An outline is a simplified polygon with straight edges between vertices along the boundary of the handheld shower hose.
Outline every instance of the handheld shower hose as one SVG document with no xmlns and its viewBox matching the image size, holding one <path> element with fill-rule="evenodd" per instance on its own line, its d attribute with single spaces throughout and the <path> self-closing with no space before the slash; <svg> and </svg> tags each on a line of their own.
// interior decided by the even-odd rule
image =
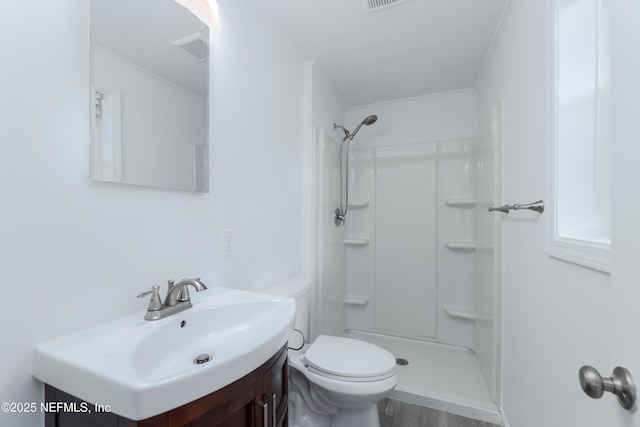
<svg viewBox="0 0 640 427">
<path fill-rule="evenodd" d="M 342 129 L 345 135 L 340 148 L 340 202 L 340 206 L 335 209 L 335 218 L 334 222 L 337 227 L 343 224 L 348 210 L 348 189 L 349 185 L 348 181 L 349 165 L 349 159 L 348 150 L 349 142 L 352 140 L 363 125 L 370 125 L 376 122 L 378 118 L 375 114 L 367 117 L 359 123 L 353 132 L 349 132 L 345 127 L 334 123 L 334 129 Z M 343 154 L 346 150 L 346 160 L 343 162 Z M 343 176 L 343 163 L 345 164 L 345 171 Z M 343 202 L 343 187 L 344 189 L 344 205 Z"/>
</svg>

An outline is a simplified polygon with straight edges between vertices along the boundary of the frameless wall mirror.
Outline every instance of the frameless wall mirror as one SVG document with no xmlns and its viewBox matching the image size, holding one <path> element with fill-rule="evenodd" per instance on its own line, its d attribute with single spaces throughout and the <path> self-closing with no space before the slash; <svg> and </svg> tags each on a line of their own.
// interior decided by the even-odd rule
<svg viewBox="0 0 640 427">
<path fill-rule="evenodd" d="M 173 0 L 91 0 L 91 178 L 95 180 L 199 192 L 209 192 L 208 153 L 208 54 L 209 28 L 188 10 Z"/>
</svg>

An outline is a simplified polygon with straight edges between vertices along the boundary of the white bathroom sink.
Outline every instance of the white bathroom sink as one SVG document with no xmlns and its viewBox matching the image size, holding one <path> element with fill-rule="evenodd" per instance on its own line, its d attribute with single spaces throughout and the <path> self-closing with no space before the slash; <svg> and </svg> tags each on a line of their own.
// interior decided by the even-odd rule
<svg viewBox="0 0 640 427">
<path fill-rule="evenodd" d="M 205 291 L 192 295 L 193 307 L 164 319 L 149 321 L 143 319 L 145 311 L 37 345 L 34 352 L 33 373 L 34 377 L 63 391 L 94 404 L 109 405 L 111 412 L 135 420 L 142 420 L 190 402 L 228 385 L 260 366 L 281 348 L 293 326 L 295 303 L 293 299 L 219 287 L 210 287 Z M 193 362 L 200 355 L 210 355 L 210 361 L 199 364 Z"/>
</svg>

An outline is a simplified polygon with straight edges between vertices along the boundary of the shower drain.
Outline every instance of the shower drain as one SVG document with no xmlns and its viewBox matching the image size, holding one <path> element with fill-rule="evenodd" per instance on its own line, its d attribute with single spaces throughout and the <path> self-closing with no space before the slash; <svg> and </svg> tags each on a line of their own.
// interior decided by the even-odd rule
<svg viewBox="0 0 640 427">
<path fill-rule="evenodd" d="M 401 358 L 396 358 L 396 364 L 400 366 L 405 366 L 409 364 L 408 360 Z"/>
</svg>

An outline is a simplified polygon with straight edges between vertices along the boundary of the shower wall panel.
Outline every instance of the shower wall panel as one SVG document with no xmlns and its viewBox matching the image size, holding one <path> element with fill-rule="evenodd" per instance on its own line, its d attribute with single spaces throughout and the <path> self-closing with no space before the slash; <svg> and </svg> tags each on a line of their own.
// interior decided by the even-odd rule
<svg viewBox="0 0 640 427">
<path fill-rule="evenodd" d="M 474 261 L 475 253 L 474 230 L 474 196 L 472 147 L 477 129 L 476 90 L 469 89 L 351 108 L 347 110 L 345 123 L 355 123 L 374 113 L 379 118 L 376 124 L 362 129 L 350 145 L 351 156 L 349 197 L 352 202 L 345 222 L 344 311 L 345 329 L 364 331 L 474 348 L 475 311 L 474 306 Z M 425 161 L 429 166 L 420 178 L 408 174 L 403 181 L 397 171 L 407 165 L 410 170 Z M 378 187 L 386 179 L 385 172 L 397 178 L 385 191 Z M 422 191 L 429 191 L 433 196 L 427 205 L 416 196 Z M 435 256 L 424 261 L 425 245 L 433 245 Z M 427 240 L 424 236 L 431 225 L 435 213 L 435 230 Z M 410 276 L 411 269 L 420 269 L 422 277 Z M 386 244 L 401 236 L 396 248 Z M 405 265 L 412 256 L 416 265 Z M 408 254 L 401 255 L 401 251 L 415 249 Z"/>
<path fill-rule="evenodd" d="M 437 280 L 436 267 L 437 207 L 435 203 L 437 192 L 437 163 L 434 157 L 385 157 L 376 159 L 376 222 L 375 230 L 376 246 L 375 269 L 375 326 L 377 330 L 396 335 L 420 338 L 435 338 L 437 334 Z"/>
<path fill-rule="evenodd" d="M 438 209 L 438 342 L 473 348 L 474 306 L 474 256 L 476 248 L 474 237 L 474 213 L 473 206 L 474 194 L 472 140 L 440 141 L 438 153 L 438 194 L 436 202 Z"/>
<path fill-rule="evenodd" d="M 375 147 L 353 151 L 350 173 L 351 204 L 345 225 L 345 328 L 347 328 L 474 348 L 474 199 L 474 160 L 471 139 Z"/>
<path fill-rule="evenodd" d="M 372 330 L 375 322 L 375 257 L 376 251 L 375 226 L 375 184 L 376 168 L 374 156 L 364 150 L 355 152 L 360 155 L 352 161 L 350 171 L 350 197 L 349 210 L 344 228 L 347 237 L 368 244 L 353 245 L 345 244 L 345 274 L 346 300 L 351 302 L 345 311 L 345 322 L 349 329 Z"/>
</svg>

